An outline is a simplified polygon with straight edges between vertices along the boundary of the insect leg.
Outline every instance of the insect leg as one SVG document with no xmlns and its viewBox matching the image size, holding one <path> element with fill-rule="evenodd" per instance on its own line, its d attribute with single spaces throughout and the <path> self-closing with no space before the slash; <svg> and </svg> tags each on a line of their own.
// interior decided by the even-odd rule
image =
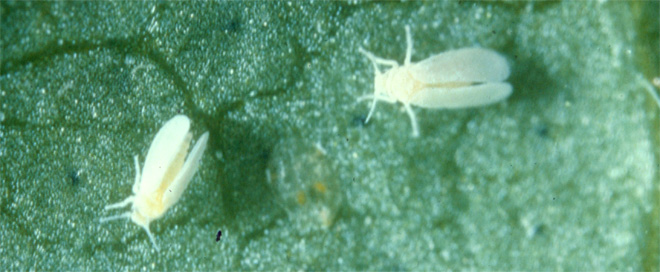
<svg viewBox="0 0 660 272">
<path fill-rule="evenodd" d="M 375 109 L 376 104 L 378 100 L 381 100 L 390 103 L 397 103 L 396 99 L 391 98 L 391 97 L 379 95 L 364 95 L 358 98 L 358 102 L 360 102 L 367 99 L 373 99 L 367 118 L 365 120 L 365 125 L 369 121 Z"/>
<path fill-rule="evenodd" d="M 158 246 L 156 243 L 155 239 L 149 229 L 148 225 L 141 225 L 148 235 L 153 245 L 156 249 L 158 251 L 159 251 L 159 247 Z"/>
<path fill-rule="evenodd" d="M 137 193 L 139 189 L 140 181 L 141 177 L 141 173 L 138 159 L 138 155 L 135 155 L 134 158 L 136 173 L 135 180 L 133 185 L 132 190 L 134 194 L 138 194 Z"/>
<path fill-rule="evenodd" d="M 124 207 L 130 204 L 134 201 L 134 196 L 131 196 L 122 201 L 114 204 L 107 205 L 105 208 L 105 210 L 120 208 Z"/>
<path fill-rule="evenodd" d="M 120 219 L 125 218 L 130 218 L 131 214 L 131 212 L 128 212 L 118 215 L 106 217 L 100 219 L 100 223 L 103 223 L 108 221 Z"/>
<path fill-rule="evenodd" d="M 394 60 L 392 60 L 381 58 L 376 56 L 372 53 L 363 49 L 364 48 L 359 48 L 359 52 L 363 54 L 372 61 L 372 63 L 374 67 L 378 74 L 382 73 L 378 67 L 377 65 L 379 64 L 394 67 L 398 67 L 398 63 Z"/>
<path fill-rule="evenodd" d="M 406 66 L 410 64 L 412 51 L 413 47 L 411 34 L 409 25 L 406 25 L 405 28 L 407 45 L 406 54 L 404 62 L 404 66 Z"/>
<path fill-rule="evenodd" d="M 644 86 L 652 97 L 655 102 L 660 106 L 660 97 L 655 91 L 653 87 L 647 80 L 640 76 L 640 81 Z M 653 82 L 655 83 L 656 79 L 655 78 Z M 660 87 L 660 85 L 657 86 Z"/>
<path fill-rule="evenodd" d="M 406 110 L 408 114 L 411 121 L 413 133 L 412 132 L 413 137 L 418 137 L 419 135 L 418 125 L 417 123 L 415 114 L 412 109 L 409 103 L 404 103 L 404 107 Z"/>
<path fill-rule="evenodd" d="M 397 100 L 388 96 L 378 95 L 371 95 L 370 94 L 361 96 L 358 98 L 358 102 L 361 102 L 365 100 L 371 99 L 375 99 L 383 101 L 392 104 L 397 102 Z"/>
<path fill-rule="evenodd" d="M 366 118 L 364 123 L 367 124 L 375 109 L 376 103 L 377 103 L 377 99 L 375 97 L 372 101 L 372 106 L 371 104 L 370 110 Z"/>
</svg>

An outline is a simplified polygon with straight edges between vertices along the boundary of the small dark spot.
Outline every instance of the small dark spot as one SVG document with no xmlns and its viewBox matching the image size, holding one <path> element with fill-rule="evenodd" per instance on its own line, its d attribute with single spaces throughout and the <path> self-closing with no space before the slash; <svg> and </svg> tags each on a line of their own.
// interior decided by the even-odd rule
<svg viewBox="0 0 660 272">
<path fill-rule="evenodd" d="M 239 30 L 240 26 L 240 24 L 239 20 L 235 19 L 233 19 L 227 23 L 223 28 L 223 30 L 224 30 L 231 33 L 236 32 Z"/>
<path fill-rule="evenodd" d="M 544 233 L 546 228 L 544 224 L 539 224 L 534 227 L 533 234 L 534 236 L 541 235 Z"/>
<path fill-rule="evenodd" d="M 518 56 L 516 55 L 513 56 L 515 57 L 513 58 L 518 59 Z"/>
<path fill-rule="evenodd" d="M 364 115 L 356 115 L 358 116 L 354 116 L 351 121 L 351 125 L 355 127 L 366 127 L 366 116 Z"/>
<path fill-rule="evenodd" d="M 494 30 L 493 29 L 492 34 L 496 34 L 496 31 Z"/>
<path fill-rule="evenodd" d="M 227 29 L 231 32 L 234 32 L 238 30 L 240 25 L 238 21 L 239 20 L 232 20 L 228 25 Z"/>
<path fill-rule="evenodd" d="M 548 127 L 544 125 L 539 125 L 541 126 L 537 126 L 536 129 L 535 128 L 537 134 L 542 137 L 547 137 L 549 133 L 549 129 Z"/>
<path fill-rule="evenodd" d="M 69 169 L 71 170 L 67 171 L 67 175 L 73 186 L 77 186 L 80 182 L 80 180 L 79 171 L 75 169 Z"/>
<path fill-rule="evenodd" d="M 217 233 L 216 237 L 216 241 L 217 243 L 220 239 L 222 235 L 222 231 L 220 229 Z"/>
<path fill-rule="evenodd" d="M 260 153 L 258 155 L 260 159 L 264 161 L 268 161 L 270 157 L 271 153 L 270 150 L 264 149 L 262 149 Z"/>
</svg>

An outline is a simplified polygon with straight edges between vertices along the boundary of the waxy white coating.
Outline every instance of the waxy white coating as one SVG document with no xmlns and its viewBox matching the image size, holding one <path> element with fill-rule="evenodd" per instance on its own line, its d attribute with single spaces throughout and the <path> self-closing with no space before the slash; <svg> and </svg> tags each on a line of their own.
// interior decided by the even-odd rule
<svg viewBox="0 0 660 272">
<path fill-rule="evenodd" d="M 405 26 L 407 47 L 403 67 L 394 60 L 390 60 L 377 57 L 372 53 L 360 48 L 360 52 L 372 61 L 375 70 L 374 89 L 374 94 L 361 96 L 358 100 L 373 99 L 370 110 L 365 122 L 369 121 L 379 100 L 391 103 L 401 102 L 409 116 L 412 124 L 413 136 L 418 137 L 419 131 L 415 115 L 410 105 L 414 105 L 425 108 L 462 108 L 488 105 L 502 100 L 508 97 L 512 91 L 511 85 L 503 81 L 511 74 L 505 58 L 490 49 L 476 48 L 465 48 L 449 51 L 435 55 L 417 63 L 410 63 L 412 51 L 412 39 L 409 26 Z M 390 66 L 389 70 L 382 72 L 377 65 Z"/>
<path fill-rule="evenodd" d="M 184 115 L 177 115 L 166 122 L 156 135 L 150 147 L 145 160 L 143 170 L 141 175 L 137 154 L 134 158 L 136 173 L 134 184 L 132 189 L 133 195 L 120 202 L 106 206 L 106 210 L 124 207 L 132 203 L 131 211 L 119 215 L 102 218 L 101 222 L 124 218 L 129 218 L 136 224 L 142 227 L 147 233 L 155 248 L 159 249 L 152 234 L 149 229 L 150 222 L 163 216 L 168 209 L 177 202 L 190 182 L 197 169 L 208 140 L 209 132 L 204 132 L 188 155 L 188 150 L 193 134 L 189 133 L 190 119 Z"/>
</svg>

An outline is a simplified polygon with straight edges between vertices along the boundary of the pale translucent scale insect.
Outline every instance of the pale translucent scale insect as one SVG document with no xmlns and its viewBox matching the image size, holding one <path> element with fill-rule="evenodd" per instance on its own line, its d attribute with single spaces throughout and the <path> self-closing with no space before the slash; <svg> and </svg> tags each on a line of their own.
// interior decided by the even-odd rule
<svg viewBox="0 0 660 272">
<path fill-rule="evenodd" d="M 410 63 L 413 46 L 409 26 L 405 26 L 407 47 L 403 67 L 394 60 L 390 60 L 377 57 L 372 53 L 360 48 L 360 52 L 372 61 L 375 70 L 374 89 L 374 94 L 361 96 L 358 100 L 373 99 L 371 107 L 365 122 L 369 121 L 374 111 L 377 101 L 381 100 L 390 103 L 401 102 L 410 118 L 414 137 L 420 135 L 415 115 L 411 105 L 427 108 L 463 108 L 487 105 L 500 101 L 508 97 L 512 91 L 511 85 L 503 81 L 509 76 L 510 70 L 505 58 L 492 50 L 480 48 L 466 48 L 449 51 L 435 55 L 417 63 Z M 382 72 L 378 65 L 390 66 L 389 70 Z"/>
<path fill-rule="evenodd" d="M 155 248 L 159 249 L 152 234 L 149 229 L 150 222 L 163 216 L 168 209 L 177 202 L 188 185 L 196 171 L 207 144 L 209 132 L 204 132 L 188 155 L 188 149 L 193 135 L 189 132 L 190 122 L 189 118 L 183 115 L 177 115 L 166 122 L 156 135 L 150 147 L 146 157 L 143 170 L 141 175 L 137 154 L 134 158 L 136 173 L 134 184 L 132 188 L 133 195 L 120 202 L 106 206 L 106 210 L 124 207 L 132 203 L 131 211 L 118 215 L 102 218 L 100 222 L 124 218 L 129 218 L 136 224 L 142 227 L 147 233 Z"/>
</svg>

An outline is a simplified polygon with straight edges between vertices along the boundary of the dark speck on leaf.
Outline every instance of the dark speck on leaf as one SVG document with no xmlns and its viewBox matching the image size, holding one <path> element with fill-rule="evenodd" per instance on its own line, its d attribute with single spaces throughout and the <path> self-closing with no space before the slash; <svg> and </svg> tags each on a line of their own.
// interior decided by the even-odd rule
<svg viewBox="0 0 660 272">
<path fill-rule="evenodd" d="M 351 121 L 351 125 L 355 127 L 364 127 L 368 124 L 365 123 L 366 119 L 366 116 L 364 115 L 357 115 L 359 116 L 354 116 L 352 120 Z"/>
<path fill-rule="evenodd" d="M 236 19 L 233 19 L 225 25 L 225 30 L 227 30 L 229 32 L 236 32 L 238 31 L 240 26 L 240 22 Z"/>
<path fill-rule="evenodd" d="M 71 169 L 67 171 L 67 175 L 70 181 L 73 186 L 77 186 L 80 182 L 80 180 L 79 171 L 75 169 Z"/>
<path fill-rule="evenodd" d="M 217 243 L 220 239 L 222 234 L 222 232 L 220 229 L 217 233 L 216 237 L 216 241 Z"/>
<path fill-rule="evenodd" d="M 537 134 L 542 137 L 547 137 L 549 133 L 549 131 L 548 127 L 544 125 L 541 125 L 536 128 L 536 130 Z"/>
<path fill-rule="evenodd" d="M 260 158 L 264 161 L 268 161 L 270 157 L 271 153 L 271 151 L 266 149 L 264 149 L 258 154 Z"/>
<path fill-rule="evenodd" d="M 539 224 L 535 226 L 533 232 L 534 230 L 534 236 L 538 235 L 542 235 L 544 233 L 545 229 L 546 228 L 544 224 Z"/>
</svg>

